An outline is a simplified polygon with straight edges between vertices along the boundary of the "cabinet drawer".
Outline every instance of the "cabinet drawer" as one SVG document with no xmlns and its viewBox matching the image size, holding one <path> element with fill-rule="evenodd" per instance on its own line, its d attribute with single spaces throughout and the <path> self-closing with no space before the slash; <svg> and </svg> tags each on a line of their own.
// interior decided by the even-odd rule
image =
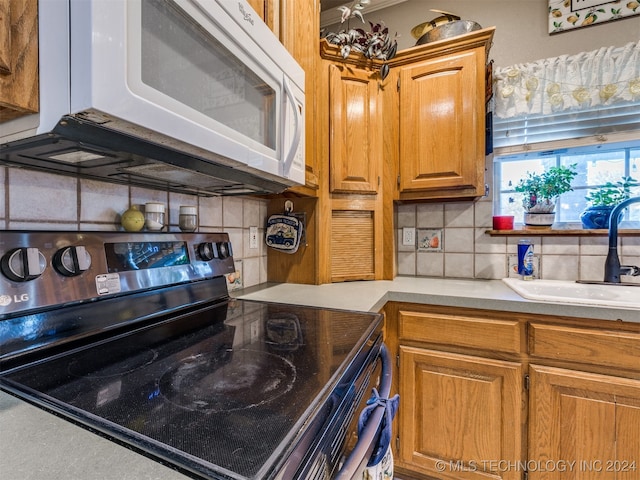
<svg viewBox="0 0 640 480">
<path fill-rule="evenodd" d="M 640 333 L 626 332 L 610 330 L 600 330 L 531 323 L 529 329 L 529 349 L 531 355 L 552 359 L 559 359 L 597 365 L 602 365 L 640 370 Z"/>
<path fill-rule="evenodd" d="M 523 328 L 518 321 L 498 320 L 468 317 L 453 315 L 404 311 L 399 311 L 399 339 L 414 340 L 447 345 L 473 348 L 510 353 L 521 353 L 522 335 Z"/>
</svg>

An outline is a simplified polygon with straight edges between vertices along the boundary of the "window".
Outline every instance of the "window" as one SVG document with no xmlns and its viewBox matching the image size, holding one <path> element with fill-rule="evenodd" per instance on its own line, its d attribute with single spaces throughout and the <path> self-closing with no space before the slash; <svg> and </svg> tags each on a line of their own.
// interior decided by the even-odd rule
<svg viewBox="0 0 640 480">
<path fill-rule="evenodd" d="M 505 215 L 514 215 L 517 223 L 522 223 L 523 214 L 522 195 L 514 190 L 519 180 L 526 176 L 526 172 L 541 172 L 553 166 L 568 166 L 576 163 L 578 174 L 572 182 L 573 190 L 560 196 L 556 208 L 556 223 L 580 227 L 580 215 L 587 206 L 586 196 L 589 191 L 608 182 L 614 183 L 621 180 L 623 176 L 630 176 L 640 181 L 640 139 L 621 143 L 596 145 L 532 152 L 514 153 L 507 155 L 494 157 L 494 182 L 496 214 Z M 625 211 L 623 220 L 640 222 L 640 208 L 630 208 Z M 633 187 L 631 196 L 640 196 L 640 187 Z"/>
</svg>

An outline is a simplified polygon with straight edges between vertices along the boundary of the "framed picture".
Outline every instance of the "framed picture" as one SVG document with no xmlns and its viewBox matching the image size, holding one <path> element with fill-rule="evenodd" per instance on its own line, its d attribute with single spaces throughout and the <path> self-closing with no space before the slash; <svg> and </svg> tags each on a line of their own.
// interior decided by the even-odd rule
<svg viewBox="0 0 640 480">
<path fill-rule="evenodd" d="M 549 33 L 551 34 L 592 25 L 606 22 L 640 14 L 640 2 L 636 1 L 621 1 L 585 0 L 548 0 L 549 8 Z"/>
</svg>

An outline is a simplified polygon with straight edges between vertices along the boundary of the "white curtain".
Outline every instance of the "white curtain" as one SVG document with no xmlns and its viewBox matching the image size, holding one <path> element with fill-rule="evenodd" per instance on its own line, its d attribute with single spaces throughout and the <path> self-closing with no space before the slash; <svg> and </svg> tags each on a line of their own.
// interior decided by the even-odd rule
<svg viewBox="0 0 640 480">
<path fill-rule="evenodd" d="M 636 102 L 640 100 L 640 42 L 628 43 L 624 48 L 606 47 L 594 51 L 545 59 L 526 64 L 520 64 L 494 69 L 495 91 L 495 108 L 494 115 L 499 118 L 509 118 L 527 115 L 547 115 L 570 110 L 589 110 L 595 107 L 612 105 L 622 103 Z"/>
</svg>

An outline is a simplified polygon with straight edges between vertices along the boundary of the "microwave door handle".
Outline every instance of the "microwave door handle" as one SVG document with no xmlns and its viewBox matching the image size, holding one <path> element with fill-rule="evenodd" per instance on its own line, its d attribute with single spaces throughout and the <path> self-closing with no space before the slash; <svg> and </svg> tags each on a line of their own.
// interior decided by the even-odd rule
<svg viewBox="0 0 640 480">
<path fill-rule="evenodd" d="M 351 452 L 334 478 L 334 480 L 352 480 L 358 472 L 358 470 L 367 464 L 373 452 L 378 435 L 385 413 L 385 406 L 379 404 L 368 419 L 367 422 Z M 383 343 L 380 350 L 380 356 L 382 367 L 380 386 L 380 398 L 388 399 L 391 389 L 391 379 L 392 377 L 390 356 L 385 344 Z"/>
<path fill-rule="evenodd" d="M 301 115 L 297 107 L 297 104 L 295 96 L 289 84 L 288 78 L 284 77 L 283 80 L 283 84 L 286 95 L 291 103 L 292 109 L 294 113 L 294 125 L 295 131 L 291 146 L 286 156 L 283 167 L 283 176 L 288 177 L 292 165 L 300 142 L 301 136 L 302 123 L 300 119 Z M 282 128 L 284 138 L 286 115 L 282 115 L 283 123 Z"/>
</svg>

